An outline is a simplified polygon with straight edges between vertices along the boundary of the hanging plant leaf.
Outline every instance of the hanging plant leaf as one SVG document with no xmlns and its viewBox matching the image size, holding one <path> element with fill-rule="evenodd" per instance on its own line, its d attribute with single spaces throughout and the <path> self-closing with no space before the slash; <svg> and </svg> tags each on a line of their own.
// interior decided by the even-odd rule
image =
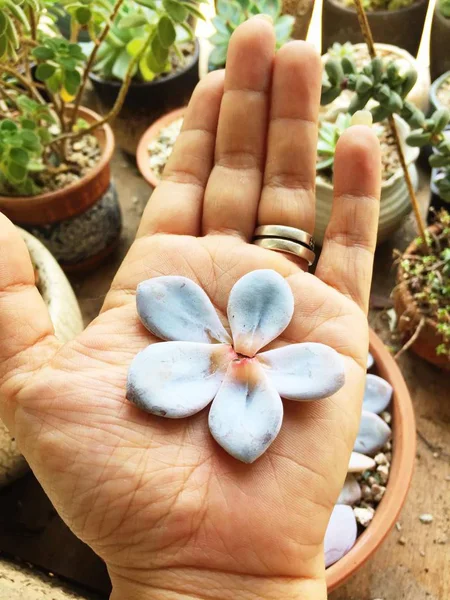
<svg viewBox="0 0 450 600">
<path fill-rule="evenodd" d="M 56 70 L 56 66 L 53 65 L 48 63 L 41 63 L 43 64 L 39 64 L 36 70 L 35 75 L 38 80 L 44 82 L 50 78 L 51 77 L 52 77 Z"/>
<path fill-rule="evenodd" d="M 23 148 L 16 147 L 11 149 L 9 155 L 11 161 L 21 166 L 26 167 L 29 161 L 29 155 L 27 151 Z"/>
<path fill-rule="evenodd" d="M 170 17 L 175 21 L 180 23 L 184 22 L 187 16 L 187 11 L 183 5 L 179 3 L 174 0 L 163 0 L 163 5 Z"/>
<path fill-rule="evenodd" d="M 74 15 L 76 20 L 80 25 L 85 26 L 91 19 L 92 15 L 91 11 L 88 7 L 82 6 L 75 11 Z"/>
<path fill-rule="evenodd" d="M 158 23 L 158 31 L 159 39 L 163 48 L 167 49 L 170 48 L 175 41 L 176 37 L 176 31 L 171 19 L 167 16 L 163 15 L 160 19 Z"/>
<path fill-rule="evenodd" d="M 66 71 L 64 78 L 64 86 L 67 91 L 70 95 L 76 95 L 76 94 L 81 83 L 81 74 L 76 70 L 71 71 Z"/>
<path fill-rule="evenodd" d="M 46 46 L 39 46 L 35 48 L 34 48 L 32 52 L 32 56 L 37 59 L 40 60 L 52 60 L 55 56 L 55 55 L 54 51 L 50 48 Z"/>
</svg>

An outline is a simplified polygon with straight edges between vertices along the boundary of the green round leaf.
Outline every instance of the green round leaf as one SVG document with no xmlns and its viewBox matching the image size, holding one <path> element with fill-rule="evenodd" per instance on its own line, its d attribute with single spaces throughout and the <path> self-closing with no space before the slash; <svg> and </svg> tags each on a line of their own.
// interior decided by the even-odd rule
<svg viewBox="0 0 450 600">
<path fill-rule="evenodd" d="M 4 119 L 0 124 L 0 130 L 14 132 L 18 130 L 18 127 L 16 123 L 9 119 Z"/>
<path fill-rule="evenodd" d="M 10 180 L 15 183 L 19 183 L 23 182 L 26 178 L 27 174 L 27 169 L 23 166 L 14 162 L 9 162 L 7 168 L 7 174 Z"/>
<path fill-rule="evenodd" d="M 55 66 L 48 63 L 43 63 L 38 65 L 35 75 L 38 80 L 43 82 L 49 79 L 54 74 L 56 70 Z"/>
<path fill-rule="evenodd" d="M 168 49 L 175 42 L 176 36 L 176 31 L 171 19 L 165 15 L 160 18 L 158 25 L 158 33 L 161 44 L 164 48 Z"/>
<path fill-rule="evenodd" d="M 54 51 L 50 48 L 45 46 L 40 46 L 33 49 L 32 54 L 36 59 L 41 60 L 49 60 L 53 59 L 55 55 Z"/>
<path fill-rule="evenodd" d="M 215 67 L 219 68 L 224 66 L 226 61 L 228 45 L 224 45 L 216 46 L 211 53 L 209 57 L 209 62 Z"/>
<path fill-rule="evenodd" d="M 79 44 L 74 43 L 70 43 L 67 48 L 68 52 L 68 55 L 72 58 L 80 60 L 84 60 L 85 59 L 85 55 L 82 48 Z"/>
<path fill-rule="evenodd" d="M 23 130 L 20 135 L 20 138 L 22 143 L 22 147 L 31 152 L 38 152 L 41 148 L 40 140 L 38 136 L 35 132 L 28 130 Z"/>
<path fill-rule="evenodd" d="M 5 33 L 7 25 L 7 19 L 4 12 L 0 10 L 0 35 L 2 35 Z"/>
<path fill-rule="evenodd" d="M 159 63 L 156 59 L 152 52 L 149 52 L 146 57 L 147 67 L 148 65 L 149 70 L 155 74 L 158 74 L 162 72 L 164 68 L 164 66 Z"/>
<path fill-rule="evenodd" d="M 33 130 L 36 128 L 36 124 L 33 120 L 24 118 L 22 119 L 21 120 L 21 125 L 23 129 L 29 130 Z"/>
<path fill-rule="evenodd" d="M 155 60 L 160 66 L 160 73 L 164 69 L 168 56 L 168 49 L 163 46 L 160 41 L 159 37 L 155 36 L 152 41 L 151 46 L 151 51 L 153 55 Z"/>
<path fill-rule="evenodd" d="M 71 96 L 76 94 L 81 83 L 81 77 L 79 71 L 73 70 L 75 71 L 66 71 L 64 78 L 64 86 L 67 91 Z"/>
<path fill-rule="evenodd" d="M 17 147 L 11 149 L 9 154 L 10 160 L 19 165 L 26 167 L 28 163 L 30 158 L 28 152 L 23 148 Z"/>
<path fill-rule="evenodd" d="M 78 23 L 83 26 L 87 24 L 90 20 L 92 16 L 91 10 L 84 6 L 80 6 L 75 12 L 75 18 Z"/>
<path fill-rule="evenodd" d="M 184 6 L 175 0 L 163 0 L 164 7 L 169 15 L 174 21 L 179 22 L 183 22 L 187 17 L 187 12 Z"/>
</svg>

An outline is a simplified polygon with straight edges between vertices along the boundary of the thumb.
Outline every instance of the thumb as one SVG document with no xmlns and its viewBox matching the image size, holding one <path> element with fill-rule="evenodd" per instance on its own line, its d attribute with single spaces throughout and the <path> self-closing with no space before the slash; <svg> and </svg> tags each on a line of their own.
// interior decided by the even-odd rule
<svg viewBox="0 0 450 600">
<path fill-rule="evenodd" d="M 53 356 L 59 346 L 54 335 L 53 326 L 44 301 L 35 285 L 35 276 L 29 253 L 25 243 L 16 228 L 4 215 L 0 213 L 0 399 L 4 404 L 1 408 L 1 412 L 7 425 L 11 428 L 14 409 L 12 399 L 16 398 L 23 382 Z"/>
</svg>

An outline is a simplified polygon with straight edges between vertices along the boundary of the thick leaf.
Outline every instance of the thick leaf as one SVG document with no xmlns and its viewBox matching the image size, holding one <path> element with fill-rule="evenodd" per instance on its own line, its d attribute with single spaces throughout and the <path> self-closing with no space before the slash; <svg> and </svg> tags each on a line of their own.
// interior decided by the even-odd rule
<svg viewBox="0 0 450 600">
<path fill-rule="evenodd" d="M 180 23 L 184 22 L 187 17 L 187 12 L 184 6 L 180 4 L 174 0 L 163 0 L 163 5 L 170 17 L 175 21 Z"/>
<path fill-rule="evenodd" d="M 74 43 L 70 43 L 68 46 L 68 53 L 70 57 L 75 59 L 78 60 L 84 60 L 85 58 L 85 54 L 82 47 L 78 44 Z"/>
<path fill-rule="evenodd" d="M 0 36 L 3 36 L 4 32 L 5 33 L 7 26 L 7 18 L 5 14 L 6 13 L 1 10 L 0 11 Z"/>
<path fill-rule="evenodd" d="M 30 158 L 28 152 L 23 148 L 16 147 L 18 148 L 11 148 L 9 156 L 11 161 L 23 167 L 27 167 Z"/>
<path fill-rule="evenodd" d="M 215 47 L 212 51 L 209 57 L 209 61 L 213 66 L 218 67 L 223 67 L 226 62 L 227 53 L 228 49 L 228 45 L 221 45 Z"/>
<path fill-rule="evenodd" d="M 232 456 L 245 463 L 252 463 L 265 452 L 276 437 L 281 427 L 283 416 L 283 405 L 280 397 L 265 375 L 257 360 L 244 359 L 230 363 L 225 379 L 214 400 L 209 413 L 209 426 L 214 439 Z"/>
<path fill-rule="evenodd" d="M 21 135 L 22 147 L 31 152 L 37 152 L 41 150 L 41 145 L 40 140 L 37 134 L 33 131 L 27 130 L 22 130 Z"/>
<path fill-rule="evenodd" d="M 72 95 L 76 94 L 81 83 L 81 77 L 79 71 L 73 70 L 75 71 L 66 71 L 64 79 L 64 86 L 68 93 Z"/>
<path fill-rule="evenodd" d="M 175 28 L 170 18 L 164 15 L 160 19 L 158 23 L 158 31 L 159 39 L 163 48 L 168 49 L 175 41 L 176 37 L 176 33 Z"/>
<path fill-rule="evenodd" d="M 145 44 L 145 39 L 141 38 L 135 38 L 128 43 L 126 47 L 127 51 L 130 56 L 134 58 L 140 53 L 142 49 Z"/>
<path fill-rule="evenodd" d="M 16 123 L 15 123 L 10 119 L 5 119 L 0 122 L 0 129 L 4 131 L 7 131 L 14 132 L 18 130 L 18 127 Z"/>
<path fill-rule="evenodd" d="M 168 49 L 163 46 L 160 41 L 159 37 L 155 36 L 152 40 L 151 45 L 151 51 L 156 62 L 160 66 L 161 70 L 163 70 L 167 60 L 168 56 Z"/>
<path fill-rule="evenodd" d="M 133 359 L 128 373 L 127 390 L 127 399 L 143 409 L 155 415 L 176 419 L 191 416 L 206 407 L 215 396 L 220 386 L 233 353 L 230 346 L 218 344 L 201 344 L 189 342 L 166 342 L 150 345 Z"/>
<path fill-rule="evenodd" d="M 235 349 L 239 353 L 251 357 L 281 334 L 290 322 L 294 309 L 294 298 L 290 287 L 283 277 L 274 271 L 266 269 L 252 271 L 237 281 L 230 293 L 227 311 Z"/>
<path fill-rule="evenodd" d="M 8 47 L 8 39 L 6 35 L 2 34 L 0 37 L 0 59 L 4 57 L 6 55 Z"/>
<path fill-rule="evenodd" d="M 199 19 L 204 20 L 205 20 L 205 18 L 203 14 L 195 5 L 190 2 L 181 0 L 183 5 L 190 14 Z"/>
<path fill-rule="evenodd" d="M 23 182 L 26 178 L 27 174 L 27 168 L 14 162 L 10 162 L 7 166 L 7 174 L 9 179 L 14 182 L 19 183 Z"/>
<path fill-rule="evenodd" d="M 141 13 L 136 14 L 130 14 L 122 17 L 119 24 L 119 28 L 122 29 L 136 28 L 147 24 L 148 21 L 145 15 Z"/>
<path fill-rule="evenodd" d="M 188 278 L 177 276 L 163 276 L 144 281 L 138 285 L 136 298 L 138 314 L 142 322 L 148 330 L 161 339 L 207 343 L 219 342 L 229 344 L 232 340 L 222 325 L 212 304 L 204 290 Z"/>
<path fill-rule="evenodd" d="M 228 37 L 229 37 L 231 32 L 228 27 L 225 20 L 218 16 L 217 16 L 212 19 L 212 23 L 218 32 Z"/>
<path fill-rule="evenodd" d="M 256 355 L 266 373 L 274 385 L 281 397 L 293 400 L 301 400 L 305 401 L 319 399 L 331 396 L 345 384 L 345 375 L 344 362 L 340 354 L 333 349 L 323 344 L 315 343 L 300 343 L 288 345 Z"/>
<path fill-rule="evenodd" d="M 348 553 L 355 543 L 357 535 L 357 522 L 353 510 L 350 506 L 342 505 L 336 505 L 333 510 L 326 531 L 324 541 L 325 566 L 328 567 L 341 559 L 344 555 Z"/>
<path fill-rule="evenodd" d="M 119 55 L 112 69 L 112 73 L 114 77 L 122 81 L 124 81 L 129 67 L 132 60 L 132 58 L 128 53 L 126 48 L 124 48 Z"/>
<path fill-rule="evenodd" d="M 81 25 L 83 26 L 87 24 L 90 20 L 92 16 L 91 10 L 87 7 L 83 6 L 80 6 L 74 13 L 76 21 Z"/>
<path fill-rule="evenodd" d="M 54 58 L 55 54 L 53 50 L 52 49 L 45 46 L 40 46 L 35 48 L 34 48 L 32 52 L 33 57 L 39 60 L 50 60 Z"/>
<path fill-rule="evenodd" d="M 36 70 L 35 74 L 36 78 L 40 81 L 45 81 L 52 77 L 53 75 L 56 71 L 56 66 L 48 63 L 41 63 L 43 64 L 39 64 Z"/>
</svg>

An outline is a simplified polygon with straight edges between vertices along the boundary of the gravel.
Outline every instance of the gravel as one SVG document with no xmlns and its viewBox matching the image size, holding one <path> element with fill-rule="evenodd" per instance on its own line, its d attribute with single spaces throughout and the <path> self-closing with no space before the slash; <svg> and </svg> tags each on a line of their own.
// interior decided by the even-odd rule
<svg viewBox="0 0 450 600">
<path fill-rule="evenodd" d="M 158 178 L 161 177 L 166 164 L 172 152 L 176 140 L 181 130 L 183 118 L 179 118 L 160 130 L 158 137 L 151 142 L 148 147 L 149 157 L 149 166 Z"/>
</svg>

